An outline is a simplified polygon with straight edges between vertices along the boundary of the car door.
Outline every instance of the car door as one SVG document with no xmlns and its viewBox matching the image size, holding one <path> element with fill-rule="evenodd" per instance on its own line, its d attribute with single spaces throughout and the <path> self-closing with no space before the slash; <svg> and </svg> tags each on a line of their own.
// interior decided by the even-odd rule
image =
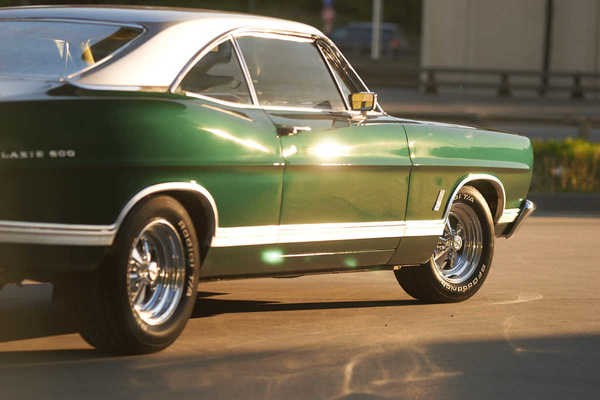
<svg viewBox="0 0 600 400">
<path fill-rule="evenodd" d="M 178 85 L 177 93 L 186 95 L 186 111 L 180 114 L 181 125 L 190 126 L 195 133 L 195 143 L 186 143 L 187 146 L 193 146 L 199 165 L 186 171 L 213 196 L 218 212 L 218 226 L 201 273 L 203 277 L 229 276 L 271 272 L 272 268 L 264 256 L 265 246 L 276 241 L 280 214 L 283 171 L 283 161 L 280 150 L 280 143 L 271 120 L 255 103 L 238 57 L 238 53 L 231 39 L 227 37 L 211 46 L 185 74 Z"/>
<path fill-rule="evenodd" d="M 332 268 L 342 265 L 353 267 L 387 264 L 402 235 L 411 166 L 406 138 L 402 125 L 393 123 L 380 113 L 376 112 L 364 118 L 349 111 L 346 96 L 353 92 L 364 90 L 358 78 L 349 75 L 351 68 L 325 43 L 309 38 L 276 35 L 246 34 L 236 38 L 244 57 L 260 105 L 272 119 L 280 138 L 285 166 L 279 236 L 279 259 L 292 270 L 310 270 Z"/>
</svg>

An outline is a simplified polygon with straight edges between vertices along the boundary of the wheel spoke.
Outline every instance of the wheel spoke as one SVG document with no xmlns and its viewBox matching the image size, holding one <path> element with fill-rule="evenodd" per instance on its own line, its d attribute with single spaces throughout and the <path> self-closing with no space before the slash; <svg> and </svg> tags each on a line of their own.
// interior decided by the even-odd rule
<svg viewBox="0 0 600 400">
<path fill-rule="evenodd" d="M 457 253 L 453 248 L 449 253 L 448 261 L 450 269 L 451 268 L 453 268 L 455 264 L 456 260 Z"/>
<path fill-rule="evenodd" d="M 447 254 L 450 249 L 449 248 L 445 248 L 445 249 L 436 255 L 434 255 L 434 259 L 436 262 L 443 256 Z"/>
<path fill-rule="evenodd" d="M 148 281 L 145 279 L 141 279 L 137 281 L 137 288 L 134 293 L 133 296 L 133 303 L 137 305 L 138 304 L 144 299 L 145 295 L 145 290 L 148 285 Z M 143 292 L 144 296 L 140 296 Z"/>
<path fill-rule="evenodd" d="M 136 247 L 134 247 L 131 254 L 131 259 L 134 263 L 135 266 L 138 267 L 144 263 L 144 261 L 140 253 Z"/>
<path fill-rule="evenodd" d="M 446 226 L 448 230 L 448 232 L 450 236 L 454 236 L 454 230 L 451 225 L 450 221 L 450 217 L 449 216 L 446 220 Z"/>
<path fill-rule="evenodd" d="M 142 242 L 143 258 L 144 262 L 149 263 L 151 262 L 152 256 L 150 246 L 148 239 L 144 237 L 143 239 L 142 237 Z"/>
</svg>

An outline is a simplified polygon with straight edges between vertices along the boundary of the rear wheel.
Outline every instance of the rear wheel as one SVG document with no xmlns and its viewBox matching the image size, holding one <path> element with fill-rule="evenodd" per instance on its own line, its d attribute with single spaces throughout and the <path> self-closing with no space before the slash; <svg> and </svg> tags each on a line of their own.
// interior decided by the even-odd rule
<svg viewBox="0 0 600 400">
<path fill-rule="evenodd" d="M 171 197 L 162 195 L 150 198 L 141 204 L 125 219 L 117 236 L 111 253 L 97 272 L 83 280 L 78 293 L 78 322 L 81 335 L 85 340 L 100 351 L 124 354 L 134 354 L 154 352 L 167 347 L 179 336 L 191 314 L 195 303 L 200 260 L 196 234 L 191 218 L 181 204 Z"/>
<path fill-rule="evenodd" d="M 428 302 L 454 302 L 466 300 L 477 292 L 487 276 L 492 261 L 494 244 L 494 225 L 488 205 L 483 197 L 475 188 L 466 186 L 459 191 L 452 206 L 446 222 L 444 231 L 438 240 L 435 250 L 428 263 L 417 267 L 405 267 L 395 271 L 395 275 L 398 281 L 408 294 L 420 300 Z"/>
</svg>

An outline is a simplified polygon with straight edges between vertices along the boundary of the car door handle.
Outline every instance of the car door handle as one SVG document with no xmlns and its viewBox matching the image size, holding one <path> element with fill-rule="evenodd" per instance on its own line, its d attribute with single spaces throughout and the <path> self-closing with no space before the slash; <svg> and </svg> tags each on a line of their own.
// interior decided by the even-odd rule
<svg viewBox="0 0 600 400">
<path fill-rule="evenodd" d="M 277 135 L 280 136 L 292 136 L 302 132 L 309 132 L 312 130 L 311 127 L 307 126 L 277 126 Z"/>
</svg>

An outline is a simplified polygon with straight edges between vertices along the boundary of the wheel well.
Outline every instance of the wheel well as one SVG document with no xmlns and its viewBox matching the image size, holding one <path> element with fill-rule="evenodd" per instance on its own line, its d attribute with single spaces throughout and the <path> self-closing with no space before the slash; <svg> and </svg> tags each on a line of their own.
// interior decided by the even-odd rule
<svg viewBox="0 0 600 400">
<path fill-rule="evenodd" d="M 180 202 L 189 214 L 194 224 L 201 252 L 202 262 L 206 255 L 207 251 L 210 246 L 211 240 L 215 233 L 216 228 L 215 223 L 215 216 L 208 200 L 198 193 L 184 190 L 172 190 L 159 193 L 168 195 Z"/>
<path fill-rule="evenodd" d="M 499 188 L 489 181 L 483 180 L 476 180 L 474 181 L 470 181 L 465 185 L 471 186 L 478 190 L 482 195 L 485 199 L 490 209 L 494 221 L 498 220 L 504 210 L 504 204 L 500 205 L 499 203 L 503 202 L 502 194 Z"/>
</svg>

